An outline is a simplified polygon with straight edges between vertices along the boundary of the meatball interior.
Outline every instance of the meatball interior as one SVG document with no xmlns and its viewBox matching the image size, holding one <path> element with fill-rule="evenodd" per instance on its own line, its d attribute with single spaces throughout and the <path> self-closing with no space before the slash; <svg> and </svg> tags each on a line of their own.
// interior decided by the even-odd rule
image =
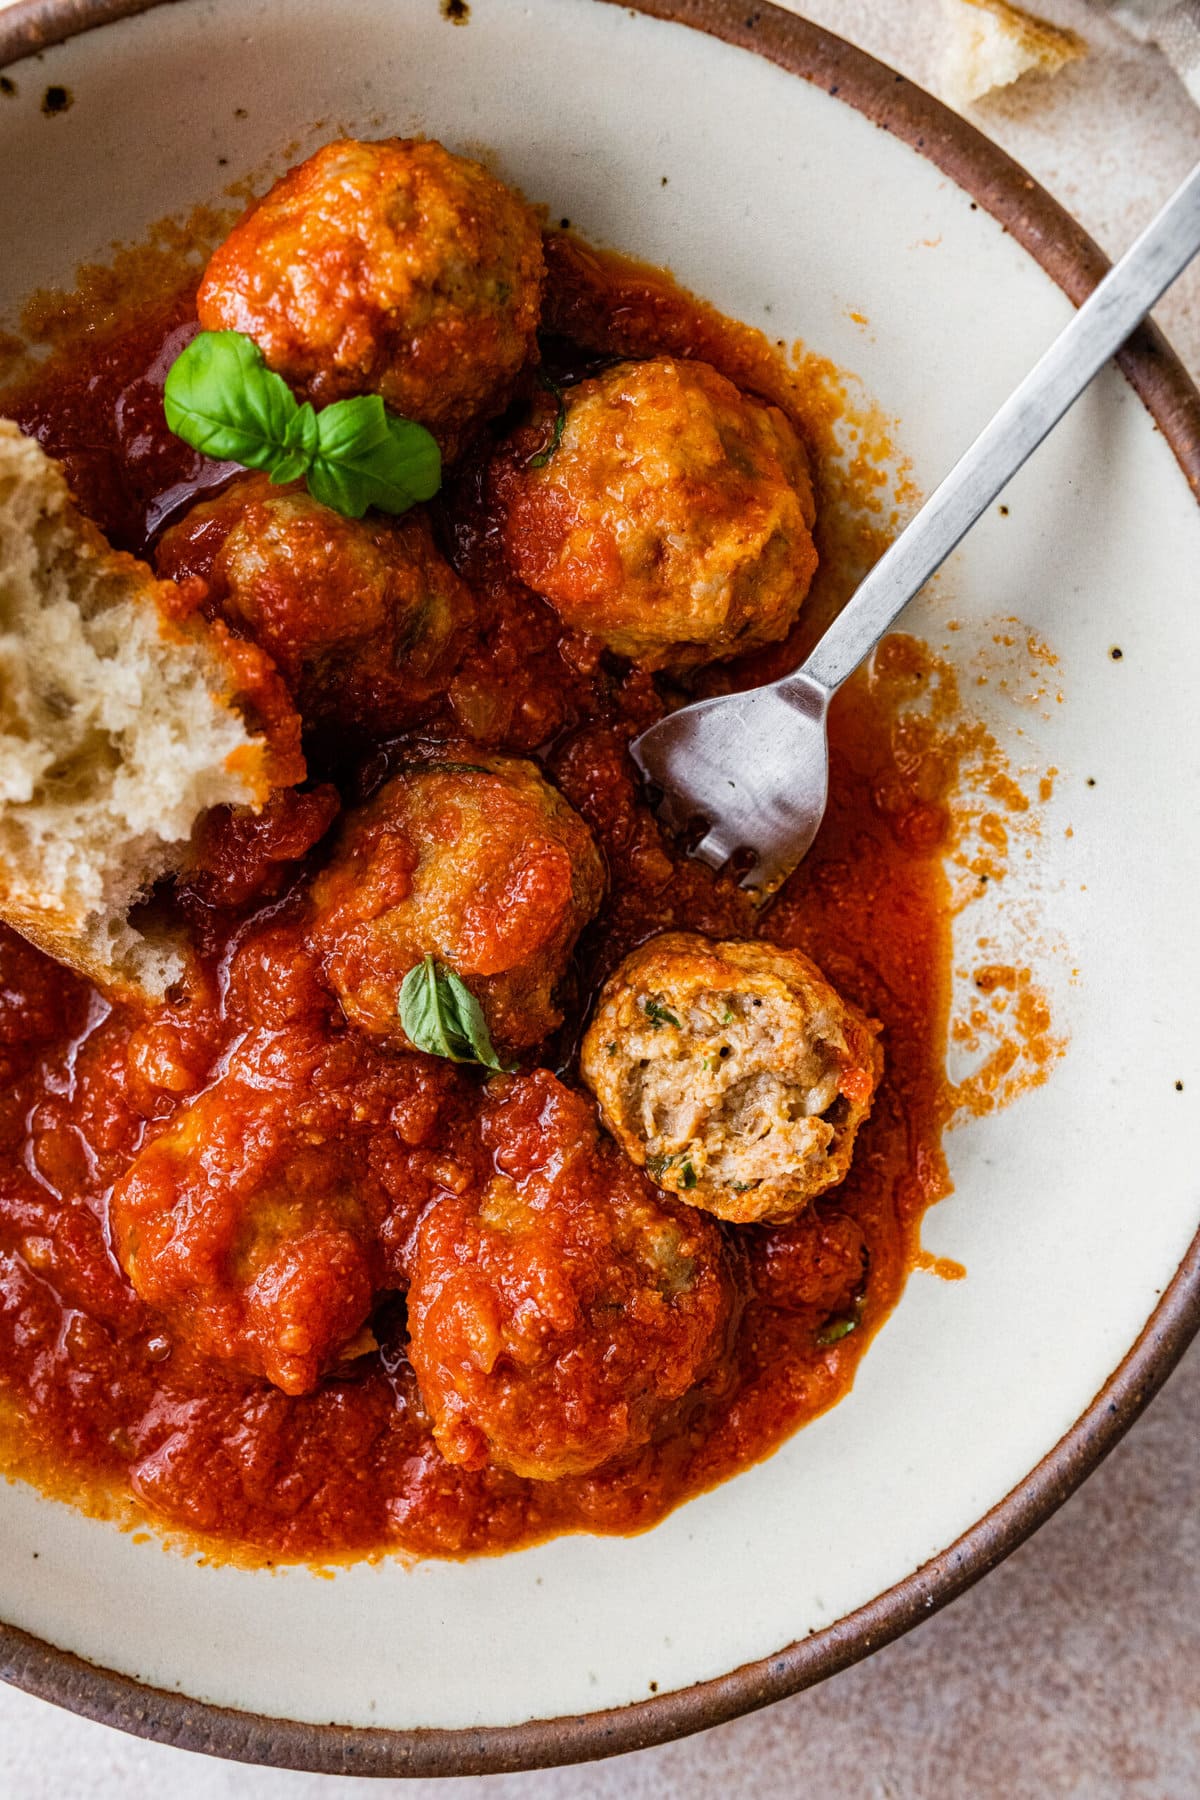
<svg viewBox="0 0 1200 1800">
<path fill-rule="evenodd" d="M 424 1087 L 420 1059 L 377 1060 L 352 1040 L 293 1032 L 250 1034 L 227 1071 L 139 1153 L 112 1193 L 110 1219 L 118 1258 L 138 1293 L 197 1349 L 268 1380 L 290 1395 L 310 1391 L 323 1373 L 374 1344 L 363 1331 L 377 1290 L 403 1284 L 402 1253 L 433 1190 L 411 1148 L 435 1129 L 436 1109 Z"/>
<path fill-rule="evenodd" d="M 516 375 L 533 353 L 544 268 L 538 223 L 520 198 L 477 163 L 452 154 L 437 142 L 393 139 L 377 142 L 336 140 L 287 173 L 235 228 L 209 262 L 196 303 L 205 330 L 238 329 L 255 340 L 269 365 L 317 404 L 377 391 L 392 410 L 427 425 L 450 455 L 467 427 L 502 410 Z"/>
<path fill-rule="evenodd" d="M 857 1129 L 867 1115 L 882 1065 L 876 1025 L 839 997 L 817 967 L 800 953 L 750 941 L 713 942 L 697 934 L 678 932 L 654 937 L 625 960 L 606 986 L 582 1048 L 581 1069 L 620 1145 L 662 1187 L 730 1222 L 786 1222 L 848 1173 Z"/>
<path fill-rule="evenodd" d="M 501 509 L 506 553 L 522 581 L 552 604 L 567 623 L 648 669 L 683 669 L 738 654 L 784 637 L 796 618 L 816 568 L 813 492 L 806 455 L 793 425 L 779 409 L 742 393 L 727 377 L 702 362 L 659 358 L 622 363 L 567 390 L 561 442 L 546 454 L 554 412 L 546 399 L 531 430 L 521 432 L 493 463 L 492 485 Z"/>
<path fill-rule="evenodd" d="M 350 519 L 315 501 L 301 484 L 277 487 L 262 473 L 235 479 L 217 498 L 198 505 L 164 535 L 155 554 L 158 574 L 179 581 L 199 576 L 208 588 L 207 606 L 268 653 L 284 677 L 307 725 L 336 724 L 356 730 L 384 730 L 410 721 L 440 692 L 452 668 L 460 630 L 473 616 L 472 596 L 436 548 L 427 516 L 419 510 L 394 520 L 375 513 L 362 520 Z"/>
<path fill-rule="evenodd" d="M 476 1470 L 490 1463 L 543 1482 L 583 1473 L 647 1442 L 680 1399 L 716 1366 L 731 1321 L 734 1292 L 719 1231 L 696 1212 L 664 1199 L 598 1131 L 593 1106 L 544 1070 L 490 1083 L 480 1128 L 494 1168 L 483 1186 L 441 1199 L 422 1219 L 408 1307 L 411 1360 L 445 1460 Z"/>
<path fill-rule="evenodd" d="M 553 998 L 579 931 L 597 910 L 606 882 L 600 856 L 584 822 L 530 762 L 463 752 L 471 761 L 434 762 L 399 773 L 347 823 L 332 863 L 313 884 L 314 940 L 324 952 L 328 977 L 348 1017 L 359 1029 L 407 1046 L 398 1011 L 398 989 L 409 970 L 430 953 L 462 979 L 481 1004 L 496 1046 L 516 1051 L 539 1043 L 564 1016 Z"/>
</svg>

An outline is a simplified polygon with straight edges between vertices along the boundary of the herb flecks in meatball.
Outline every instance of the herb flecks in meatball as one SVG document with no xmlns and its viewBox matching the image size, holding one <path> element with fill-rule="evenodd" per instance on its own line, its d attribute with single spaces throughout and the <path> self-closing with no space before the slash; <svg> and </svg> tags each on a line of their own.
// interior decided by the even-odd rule
<svg viewBox="0 0 1200 1800">
<path fill-rule="evenodd" d="M 263 474 L 238 479 L 215 499 L 198 505 L 164 536 L 155 555 L 159 574 L 179 582 L 197 576 L 207 585 L 206 607 L 269 654 L 287 682 L 306 725 L 385 730 L 409 721 L 440 692 L 453 670 L 461 629 L 474 614 L 472 597 L 436 547 L 427 517 L 416 511 L 397 521 L 373 514 L 358 522 L 316 502 L 302 486 L 277 487 Z"/>
<path fill-rule="evenodd" d="M 605 988 L 582 1048 L 581 1070 L 619 1144 L 662 1187 L 732 1223 L 788 1221 L 817 1196 L 843 1180 L 850 1166 L 856 1133 L 868 1113 L 882 1065 L 876 1026 L 840 997 L 808 957 L 758 941 L 713 942 L 697 934 L 677 932 L 657 936 L 625 959 Z"/>
<path fill-rule="evenodd" d="M 483 1189 L 444 1197 L 422 1219 L 408 1308 L 411 1359 L 446 1461 L 476 1470 L 490 1464 L 541 1481 L 585 1473 L 648 1441 L 679 1401 L 716 1367 L 730 1325 L 734 1292 L 719 1231 L 699 1214 L 665 1199 L 598 1132 L 593 1107 L 543 1070 L 526 1077 L 501 1077 L 490 1085 L 481 1130 L 496 1170 Z"/>
<path fill-rule="evenodd" d="M 554 443 L 554 401 L 545 399 L 533 424 L 498 454 L 491 471 L 509 559 L 523 582 L 551 603 L 570 627 L 594 636 L 647 669 L 684 669 L 739 654 L 787 635 L 816 571 L 813 491 L 804 449 L 792 424 L 779 409 L 743 394 L 724 376 L 704 363 L 660 358 L 616 366 L 565 391 L 561 440 Z"/>
<path fill-rule="evenodd" d="M 205 330 L 238 329 L 256 342 L 268 364 L 315 404 L 377 391 L 391 410 L 426 425 L 451 455 L 467 427 L 502 410 L 516 376 L 533 352 L 544 268 L 538 223 L 521 200 L 477 163 L 450 153 L 436 142 L 392 139 L 379 142 L 343 140 L 327 145 L 282 178 L 236 228 L 210 260 L 196 303 Z"/>
<path fill-rule="evenodd" d="M 429 1136 L 442 1090 L 430 1091 L 429 1066 L 414 1058 L 382 1060 L 350 1039 L 293 1031 L 249 1035 L 223 1075 L 140 1152 L 112 1194 L 110 1217 L 116 1253 L 138 1294 L 196 1349 L 266 1379 L 290 1395 L 310 1391 L 321 1375 L 371 1343 L 361 1335 L 377 1290 L 398 1281 L 392 1244 L 407 1243 L 434 1188 L 410 1154 L 414 1118 L 418 1137 Z"/>
<path fill-rule="evenodd" d="M 604 888 L 604 870 L 597 850 L 583 821 L 531 763 L 516 758 L 477 755 L 468 749 L 450 752 L 455 759 L 412 767 L 392 778 L 368 804 L 348 821 L 333 860 L 313 885 L 313 939 L 325 957 L 327 974 L 349 1020 L 363 1031 L 407 1046 L 397 1005 L 403 977 L 429 954 L 455 973 L 481 1004 L 494 1044 L 502 1051 L 520 1051 L 541 1042 L 562 1020 L 554 995 L 579 932 L 597 911 Z"/>
</svg>

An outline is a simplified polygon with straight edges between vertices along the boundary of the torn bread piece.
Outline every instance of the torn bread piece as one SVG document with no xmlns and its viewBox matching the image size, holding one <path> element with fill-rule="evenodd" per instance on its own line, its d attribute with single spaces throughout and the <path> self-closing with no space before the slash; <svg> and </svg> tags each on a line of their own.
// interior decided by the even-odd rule
<svg viewBox="0 0 1200 1800">
<path fill-rule="evenodd" d="M 940 76 L 941 95 L 952 105 L 960 109 L 1034 71 L 1050 75 L 1087 52 L 1086 40 L 1067 28 L 1056 26 L 1004 0 L 943 0 L 949 28 Z"/>
<path fill-rule="evenodd" d="M 225 804 L 259 810 L 273 789 L 304 778 L 298 721 L 275 667 L 262 652 L 193 615 L 175 584 L 159 582 L 138 560 L 115 551 L 74 508 L 61 467 L 13 424 L 0 419 L 0 916 L 51 955 L 110 989 L 157 998 L 184 972 L 181 949 L 159 926 L 131 924 L 129 913 L 160 878 L 181 866 L 195 824 L 209 808 Z"/>
</svg>

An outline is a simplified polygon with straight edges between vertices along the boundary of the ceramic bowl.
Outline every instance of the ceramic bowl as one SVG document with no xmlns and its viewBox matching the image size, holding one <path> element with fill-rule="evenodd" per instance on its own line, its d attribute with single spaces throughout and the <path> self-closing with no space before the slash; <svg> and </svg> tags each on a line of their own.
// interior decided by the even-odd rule
<svg viewBox="0 0 1200 1800">
<path fill-rule="evenodd" d="M 1200 742 L 1188 669 L 1199 667 L 1200 402 L 1162 341 L 1146 333 L 1098 382 L 913 610 L 911 625 L 970 671 L 1010 617 L 1058 657 L 1048 684 L 979 687 L 991 726 L 1016 766 L 1059 770 L 1037 842 L 1014 859 L 994 921 L 1037 967 L 1068 1048 L 1044 1086 L 949 1137 L 955 1193 L 926 1217 L 925 1246 L 968 1269 L 954 1285 L 919 1272 L 866 1358 L 851 1396 L 764 1462 L 633 1539 L 572 1536 L 499 1559 L 353 1566 L 334 1578 L 204 1567 L 12 1485 L 0 1487 L 0 1665 L 8 1679 L 96 1718 L 198 1750 L 319 1770 L 460 1773 L 542 1764 L 630 1749 L 729 1717 L 830 1674 L 925 1617 L 1002 1557 L 1093 1468 L 1168 1372 L 1200 1320 L 1196 891 L 1200 891 Z M 232 176 L 276 170 L 333 131 L 430 133 L 472 150 L 591 238 L 663 264 L 726 311 L 849 367 L 891 418 L 918 485 L 928 488 L 1069 316 L 1105 265 L 1081 231 L 1001 153 L 898 76 L 792 16 L 739 0 L 472 0 L 469 11 L 428 0 L 41 0 L 0 16 L 0 54 L 16 93 L 0 95 L 0 311 L 165 215 L 220 196 Z M 982 925 L 971 909 L 958 922 L 963 959 Z"/>
</svg>

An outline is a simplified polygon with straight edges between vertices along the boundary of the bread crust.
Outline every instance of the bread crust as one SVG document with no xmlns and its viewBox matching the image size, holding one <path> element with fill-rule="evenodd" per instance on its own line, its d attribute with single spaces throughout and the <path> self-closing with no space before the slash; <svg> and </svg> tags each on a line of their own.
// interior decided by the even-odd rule
<svg viewBox="0 0 1200 1800">
<path fill-rule="evenodd" d="M 967 106 L 1033 72 L 1050 75 L 1086 53 L 1087 42 L 1070 28 L 1057 26 L 1006 0 L 943 0 L 950 32 L 946 43 L 940 84 L 945 98 L 958 108 Z"/>
</svg>

